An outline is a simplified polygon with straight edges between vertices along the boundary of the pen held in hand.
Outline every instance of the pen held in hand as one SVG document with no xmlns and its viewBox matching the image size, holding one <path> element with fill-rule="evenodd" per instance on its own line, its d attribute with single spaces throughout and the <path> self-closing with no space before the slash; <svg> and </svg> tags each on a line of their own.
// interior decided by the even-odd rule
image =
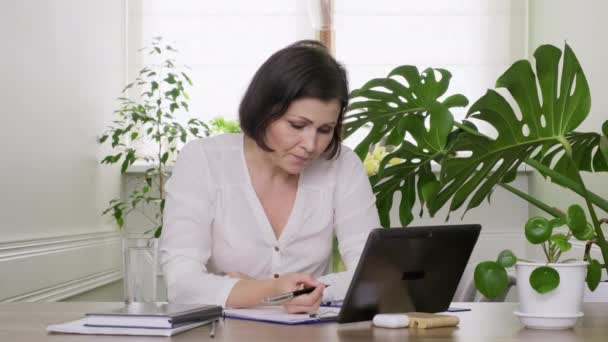
<svg viewBox="0 0 608 342">
<path fill-rule="evenodd" d="M 270 305 L 274 305 L 282 303 L 289 300 L 293 298 L 304 294 L 308 294 L 312 292 L 317 288 L 315 287 L 308 287 L 283 294 L 276 296 L 272 297 L 268 297 L 263 300 L 263 304 Z M 330 285 L 325 285 L 326 288 Z"/>
</svg>

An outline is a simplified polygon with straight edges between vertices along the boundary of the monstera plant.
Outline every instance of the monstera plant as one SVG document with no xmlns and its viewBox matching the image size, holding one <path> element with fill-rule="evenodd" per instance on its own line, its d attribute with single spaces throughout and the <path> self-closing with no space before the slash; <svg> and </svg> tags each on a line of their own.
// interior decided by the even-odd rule
<svg viewBox="0 0 608 342">
<path fill-rule="evenodd" d="M 388 152 L 380 162 L 377 173 L 370 176 L 382 225 L 386 227 L 390 225 L 389 213 L 396 193 L 400 193 L 399 214 L 402 225 L 408 225 L 414 218 L 413 206 L 417 202 L 432 215 L 447 205 L 449 213 L 463 207 L 465 212 L 476 207 L 489 198 L 496 187 L 503 188 L 547 213 L 549 219 L 529 222 L 526 233 L 547 252 L 552 247 L 553 257 L 569 248 L 569 243 L 560 236 L 571 237 L 599 245 L 604 261 L 603 265 L 586 253 L 588 264 L 587 283 L 592 290 L 599 284 L 601 270 L 608 258 L 608 246 L 601 225 L 608 220 L 599 220 L 595 206 L 608 213 L 608 201 L 586 188 L 581 172 L 602 172 L 608 170 L 608 122 L 604 123 L 601 133 L 575 131 L 589 114 L 591 103 L 589 87 L 581 66 L 571 48 L 567 44 L 563 51 L 553 45 L 542 45 L 534 52 L 535 70 L 528 60 L 517 61 L 497 79 L 496 86 L 501 91 L 489 90 L 469 107 L 465 119 L 460 121 L 454 119 L 453 109 L 468 106 L 468 101 L 462 94 L 448 94 L 451 75 L 447 70 L 429 68 L 420 73 L 415 66 L 401 66 L 394 69 L 384 78 L 373 79 L 351 93 L 351 104 L 345 119 L 345 138 L 361 128 L 369 131 L 354 151 L 364 160 L 373 145 L 383 144 Z M 557 208 L 510 185 L 520 164 L 527 164 L 549 180 L 584 198 L 590 221 L 581 207 L 566 210 Z M 476 287 L 489 298 L 500 294 L 507 286 L 506 268 L 518 259 L 507 250 L 497 260 L 479 264 L 475 273 Z M 560 281 L 551 275 L 536 274 L 535 289 L 554 289 Z M 493 128 L 494 134 L 485 134 L 476 128 L 481 124 Z M 562 224 L 567 231 L 552 231 Z M 437 177 L 431 167 L 441 169 Z"/>
</svg>

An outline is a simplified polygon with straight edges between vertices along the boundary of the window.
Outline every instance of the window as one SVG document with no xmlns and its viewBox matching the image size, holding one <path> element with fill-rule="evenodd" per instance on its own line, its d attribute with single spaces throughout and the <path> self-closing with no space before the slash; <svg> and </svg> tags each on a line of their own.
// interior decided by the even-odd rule
<svg viewBox="0 0 608 342">
<path fill-rule="evenodd" d="M 344 63 L 349 73 L 351 89 L 358 87 L 371 78 L 384 76 L 396 66 L 406 64 L 416 65 L 421 71 L 430 66 L 445 68 L 453 73 L 449 94 L 462 93 L 473 102 L 490 88 L 501 73 L 516 60 L 526 56 L 527 4 L 526 0 L 451 0 L 408 0 L 334 0 L 335 51 L 337 59 Z M 179 50 L 178 61 L 191 67 L 189 73 L 195 83 L 190 92 L 192 114 L 206 121 L 218 115 L 236 119 L 240 99 L 255 71 L 270 54 L 296 40 L 315 38 L 308 12 L 308 0 L 224 0 L 220 1 L 178 0 L 174 1 L 152 0 L 129 0 L 129 80 L 148 61 L 136 51 L 156 36 L 161 36 L 174 43 Z M 463 111 L 455 113 L 460 118 L 464 115 Z"/>
</svg>

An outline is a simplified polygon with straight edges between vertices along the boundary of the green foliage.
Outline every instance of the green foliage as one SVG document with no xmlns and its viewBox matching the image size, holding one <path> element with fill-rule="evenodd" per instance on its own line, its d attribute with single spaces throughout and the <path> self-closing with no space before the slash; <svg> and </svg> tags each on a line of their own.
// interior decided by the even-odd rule
<svg viewBox="0 0 608 342">
<path fill-rule="evenodd" d="M 554 268 L 547 266 L 542 266 L 537 268 L 531 273 L 529 281 L 532 287 L 536 291 L 541 294 L 547 293 L 557 288 L 560 281 L 560 277 L 558 272 Z"/>
<path fill-rule="evenodd" d="M 239 122 L 236 120 L 228 120 L 222 117 L 218 117 L 213 119 L 209 121 L 210 131 L 212 133 L 241 133 Z"/>
<path fill-rule="evenodd" d="M 389 214 L 395 192 L 399 192 L 401 196 L 400 208 L 399 212 L 402 224 L 407 226 L 413 219 L 412 211 L 417 196 L 421 201 L 432 196 L 438 182 L 430 167 L 432 162 L 441 160 L 450 150 L 450 135 L 453 125 L 453 117 L 449 111 L 450 108 L 467 106 L 468 102 L 463 95 L 456 94 L 440 100 L 448 88 L 451 75 L 446 69 L 428 69 L 420 73 L 414 66 L 402 66 L 391 71 L 386 78 L 374 79 L 366 83 L 363 87 L 352 92 L 349 113 L 344 120 L 344 138 L 361 128 L 371 126 L 367 136 L 354 150 L 363 161 L 369 150 L 369 146 L 386 139 L 386 144 L 396 147 L 381 160 L 377 174 L 369 177 L 377 200 L 381 223 L 387 228 L 390 224 Z M 388 162 L 394 158 L 400 158 L 403 162 L 387 167 Z M 416 144 L 404 139 L 407 134 L 413 136 Z"/>
<path fill-rule="evenodd" d="M 517 260 L 517 258 L 511 250 L 504 250 L 498 255 L 497 259 L 497 263 L 501 266 L 505 268 L 511 267 L 512 266 L 516 264 Z"/>
<path fill-rule="evenodd" d="M 488 298 L 493 298 L 501 294 L 506 290 L 508 283 L 508 276 L 505 268 L 501 266 L 497 263 L 492 261 L 486 261 L 478 264 L 475 269 L 474 274 L 474 280 L 476 287 L 482 294 Z"/>
<path fill-rule="evenodd" d="M 155 37 L 150 47 L 141 50 L 158 61 L 141 69 L 134 81 L 126 85 L 123 91 L 123 96 L 119 97 L 120 105 L 110 126 L 98 139 L 99 144 L 109 144 L 113 151 L 102 159 L 101 164 L 119 164 L 122 175 L 126 173 L 129 167 L 139 160 L 153 165 L 145 173 L 145 182 L 130 193 L 125 201 L 114 199 L 110 201 L 110 205 L 103 213 L 113 217 L 119 228 L 123 228 L 126 215 L 135 210 L 143 212 L 143 206 L 153 206 L 157 214 L 153 217 L 147 217 L 151 223 L 151 230 L 158 238 L 162 230 L 162 211 L 165 199 L 164 184 L 168 176 L 167 168 L 177 154 L 179 145 L 187 142 L 190 138 L 207 136 L 210 130 L 203 121 L 193 118 L 184 123 L 177 116 L 189 111 L 187 88 L 192 85 L 192 81 L 185 72 L 179 70 L 171 56 L 178 51 L 163 42 L 162 38 Z M 154 146 L 152 155 L 144 154 L 141 145 Z"/>
<path fill-rule="evenodd" d="M 595 264 L 587 253 L 584 258 L 590 262 L 589 274 L 605 267 L 608 260 L 608 245 L 600 225 L 594 205 L 608 212 L 608 201 L 587 189 L 580 172 L 608 172 L 608 121 L 604 123 L 600 133 L 575 131 L 589 114 L 591 101 L 589 87 L 584 73 L 572 49 L 566 44 L 563 50 L 551 45 L 542 45 L 534 52 L 535 66 L 527 60 L 517 61 L 497 79 L 496 88 L 503 88 L 510 99 L 491 89 L 471 105 L 463 121 L 454 120 L 452 108 L 467 106 L 468 100 L 459 94 L 447 96 L 451 74 L 444 69 L 427 69 L 421 73 L 413 66 L 396 67 L 386 78 L 373 79 L 351 93 L 352 103 L 345 118 L 344 137 L 359 129 L 367 129 L 365 139 L 354 149 L 363 160 L 372 145 L 385 144 L 390 152 L 381 161 L 377 173 L 370 176 L 382 225 L 390 227 L 389 213 L 393 205 L 394 193 L 399 192 L 401 196 L 399 211 L 401 223 L 407 226 L 413 219 L 412 207 L 416 201 L 432 215 L 447 205 L 449 213 L 464 207 L 464 213 L 489 199 L 496 187 L 501 187 L 551 215 L 549 219 L 540 217 L 532 218 L 523 230 L 528 241 L 541 247 L 548 262 L 557 262 L 563 253 L 571 249 L 570 238 L 598 244 L 605 264 Z M 584 199 L 589 220 L 582 206 L 572 205 L 567 213 L 511 186 L 518 168 L 522 163 L 532 167 L 548 180 L 579 195 Z M 476 287 L 489 298 L 507 285 L 506 269 L 516 257 L 506 252 L 495 262 L 483 262 L 475 271 Z M 551 291 L 557 284 L 552 272 L 542 268 L 535 277 L 537 291 Z M 492 136 L 481 134 L 476 128 L 475 123 L 491 126 Z M 431 164 L 441 167 L 439 179 L 431 170 Z M 587 279 L 590 289 L 597 278 L 595 273 Z M 401 163 L 388 163 L 394 158 L 401 158 Z"/>
</svg>

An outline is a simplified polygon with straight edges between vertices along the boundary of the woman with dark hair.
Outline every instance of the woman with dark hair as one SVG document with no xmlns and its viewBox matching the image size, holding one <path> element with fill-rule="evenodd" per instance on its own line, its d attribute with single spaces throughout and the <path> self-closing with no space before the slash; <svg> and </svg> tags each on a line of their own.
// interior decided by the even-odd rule
<svg viewBox="0 0 608 342">
<path fill-rule="evenodd" d="M 239 117 L 243 134 L 227 134 L 191 142 L 182 149 L 168 184 L 161 247 L 161 263 L 166 280 L 169 302 L 215 304 L 227 307 L 245 307 L 258 305 L 266 298 L 294 290 L 303 286 L 316 288 L 312 293 L 293 298 L 284 304 L 288 312 L 315 312 L 323 300 L 338 300 L 344 297 L 369 231 L 379 225 L 374 196 L 359 158 L 349 149 L 341 145 L 340 135 L 342 120 L 348 101 L 347 77 L 344 69 L 317 41 L 300 41 L 276 52 L 257 71 L 242 100 L 239 110 Z M 331 274 L 332 242 L 334 234 L 338 237 L 340 252 L 348 271 Z"/>
</svg>

